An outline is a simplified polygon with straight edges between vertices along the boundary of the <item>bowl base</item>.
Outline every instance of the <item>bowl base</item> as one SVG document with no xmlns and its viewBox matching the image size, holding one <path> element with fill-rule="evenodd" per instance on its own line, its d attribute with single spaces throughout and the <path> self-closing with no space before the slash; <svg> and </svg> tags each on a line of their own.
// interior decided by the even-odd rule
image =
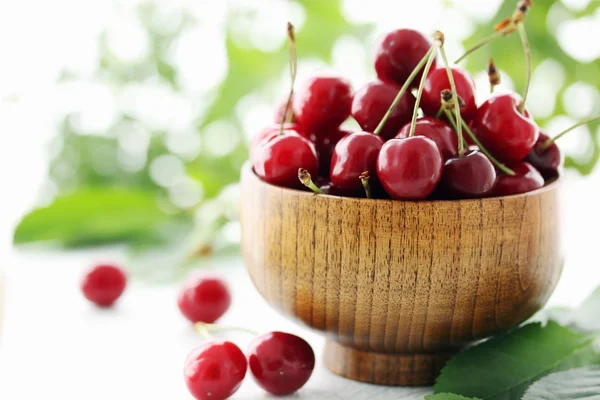
<svg viewBox="0 0 600 400">
<path fill-rule="evenodd" d="M 327 340 L 325 347 L 324 358 L 325 365 L 331 372 L 349 379 L 380 385 L 401 386 L 423 386 L 432 385 L 447 360 L 456 353 L 450 352 L 446 353 L 394 354 L 379 353 L 360 350 L 342 345 L 332 340 Z"/>
</svg>

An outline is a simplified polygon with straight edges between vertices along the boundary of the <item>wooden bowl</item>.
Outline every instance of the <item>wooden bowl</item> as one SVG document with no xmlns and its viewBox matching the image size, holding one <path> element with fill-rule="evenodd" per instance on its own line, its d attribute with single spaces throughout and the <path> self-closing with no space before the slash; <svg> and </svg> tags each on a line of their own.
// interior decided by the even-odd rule
<svg viewBox="0 0 600 400">
<path fill-rule="evenodd" d="M 377 384 L 396 385 L 426 385 L 432 383 L 446 360 L 466 345 L 514 327 L 526 320 L 543 306 L 554 289 L 562 270 L 558 181 L 534 192 L 507 197 L 452 201 L 395 201 L 335 197 L 273 186 L 260 180 L 246 165 L 242 172 L 242 252 L 252 280 L 263 297 L 275 308 L 326 334 L 325 364 L 332 372 L 351 379 Z"/>
</svg>

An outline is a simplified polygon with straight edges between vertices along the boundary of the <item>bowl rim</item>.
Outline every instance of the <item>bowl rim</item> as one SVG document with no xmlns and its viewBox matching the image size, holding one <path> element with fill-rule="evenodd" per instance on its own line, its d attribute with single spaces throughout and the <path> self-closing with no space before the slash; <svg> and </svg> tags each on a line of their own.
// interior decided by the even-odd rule
<svg viewBox="0 0 600 400">
<path fill-rule="evenodd" d="M 261 185 L 270 188 L 274 188 L 286 192 L 293 193 L 298 196 L 312 197 L 317 196 L 332 199 L 340 199 L 343 201 L 356 201 L 366 203 L 396 202 L 407 204 L 463 204 L 476 203 L 484 201 L 495 201 L 507 199 L 514 199 L 530 197 L 543 194 L 543 193 L 556 190 L 562 182 L 561 174 L 555 179 L 546 184 L 542 187 L 533 191 L 512 195 L 481 198 L 463 199 L 427 200 L 408 200 L 386 199 L 373 199 L 345 196 L 339 196 L 327 194 L 316 194 L 312 192 L 303 190 L 274 185 L 259 178 L 254 172 L 249 162 L 245 162 L 242 168 L 242 176 L 249 176 L 253 181 L 257 182 Z"/>
</svg>

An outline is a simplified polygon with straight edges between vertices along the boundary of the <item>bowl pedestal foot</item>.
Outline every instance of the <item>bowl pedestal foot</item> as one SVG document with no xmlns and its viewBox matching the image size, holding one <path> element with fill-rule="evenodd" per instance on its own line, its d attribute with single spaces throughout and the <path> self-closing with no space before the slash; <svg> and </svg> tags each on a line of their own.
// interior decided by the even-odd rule
<svg viewBox="0 0 600 400">
<path fill-rule="evenodd" d="M 380 385 L 403 386 L 421 386 L 432 385 L 447 360 L 456 353 L 450 352 L 446 353 L 394 354 L 379 353 L 360 350 L 342 345 L 332 340 L 327 340 L 325 347 L 324 358 L 325 365 L 331 372 L 349 379 Z"/>
</svg>

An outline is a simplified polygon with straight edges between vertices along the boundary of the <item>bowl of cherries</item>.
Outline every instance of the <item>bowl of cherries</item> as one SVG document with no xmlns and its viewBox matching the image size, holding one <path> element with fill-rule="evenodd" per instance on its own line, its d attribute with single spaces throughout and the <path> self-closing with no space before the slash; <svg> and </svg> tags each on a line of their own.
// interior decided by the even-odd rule
<svg viewBox="0 0 600 400">
<path fill-rule="evenodd" d="M 444 50 L 444 35 L 439 31 L 431 38 L 415 30 L 399 29 L 386 34 L 373 46 L 376 79 L 355 91 L 341 74 L 319 71 L 294 92 L 295 68 L 294 34 L 292 25 L 288 26 L 293 85 L 287 100 L 277 107 L 275 121 L 256 136 L 251 145 L 250 161 L 242 170 L 242 252 L 252 280 L 263 297 L 277 310 L 325 334 L 325 366 L 335 373 L 355 380 L 386 385 L 423 385 L 432 383 L 447 359 L 471 343 L 511 329 L 532 316 L 549 299 L 562 271 L 560 227 L 560 183 L 561 153 L 553 137 L 541 131 L 526 106 L 527 95 L 493 90 L 500 78 L 492 61 L 488 67 L 492 94 L 486 99 L 476 99 L 474 82 L 469 73 L 456 64 L 450 64 Z M 527 45 L 524 21 L 529 2 L 521 1 L 514 15 L 496 28 L 495 39 L 518 31 Z M 363 129 L 352 133 L 339 126 L 350 117 Z M 467 54 L 491 40 L 485 39 Z"/>
</svg>

